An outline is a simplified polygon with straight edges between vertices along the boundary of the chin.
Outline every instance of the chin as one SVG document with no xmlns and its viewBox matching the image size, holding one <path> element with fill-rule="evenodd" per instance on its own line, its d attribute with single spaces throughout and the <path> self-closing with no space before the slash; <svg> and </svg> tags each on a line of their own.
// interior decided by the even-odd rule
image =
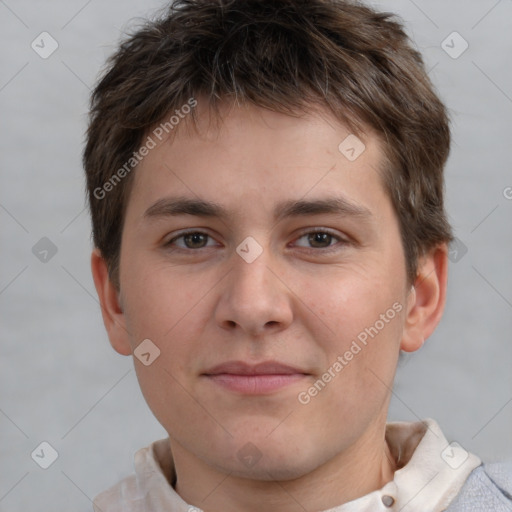
<svg viewBox="0 0 512 512">
<path fill-rule="evenodd" d="M 228 473 L 235 477 L 265 482 L 272 481 L 291 481 L 305 476 L 316 468 L 315 464 L 308 464 L 303 460 L 294 460 L 289 457 L 285 460 L 280 459 L 278 460 L 274 457 L 271 459 L 262 457 L 260 460 L 251 467 L 244 467 L 238 460 L 227 467 L 217 468 Z"/>
<path fill-rule="evenodd" d="M 316 469 L 322 462 L 318 452 L 318 441 L 311 440 L 307 442 L 307 436 L 293 435 L 284 428 L 279 436 L 271 430 L 261 429 L 258 434 L 251 430 L 247 430 L 244 435 L 238 433 L 235 437 L 236 441 L 231 440 L 228 446 L 221 447 L 220 453 L 210 453 L 210 461 L 220 470 L 241 478 L 264 481 L 284 481 L 297 479 Z M 227 458 L 226 453 L 231 453 Z"/>
</svg>

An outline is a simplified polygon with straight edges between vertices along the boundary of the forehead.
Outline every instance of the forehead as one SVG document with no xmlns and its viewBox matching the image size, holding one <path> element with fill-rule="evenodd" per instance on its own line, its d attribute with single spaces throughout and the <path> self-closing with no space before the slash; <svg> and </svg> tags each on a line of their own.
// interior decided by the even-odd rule
<svg viewBox="0 0 512 512">
<path fill-rule="evenodd" d="M 155 134 L 156 126 L 149 134 L 155 144 L 138 166 L 135 173 L 129 209 L 136 209 L 137 218 L 151 215 L 173 207 L 164 199 L 170 196 L 187 200 L 196 200 L 195 209 L 201 208 L 197 200 L 203 201 L 203 214 L 208 202 L 211 215 L 235 215 L 236 210 L 243 211 L 266 209 L 276 218 L 297 209 L 290 201 L 303 200 L 299 208 L 304 212 L 322 209 L 322 205 L 308 206 L 306 201 L 329 196 L 332 208 L 344 209 L 362 217 L 363 211 L 371 213 L 375 196 L 382 193 L 381 169 L 384 157 L 379 138 L 369 130 L 358 137 L 326 111 L 312 111 L 298 118 L 248 105 L 239 107 L 227 106 L 220 110 L 221 118 L 213 117 L 211 110 L 200 103 L 196 107 L 197 122 L 195 126 L 186 115 L 178 121 L 181 125 L 175 127 L 159 139 Z"/>
</svg>

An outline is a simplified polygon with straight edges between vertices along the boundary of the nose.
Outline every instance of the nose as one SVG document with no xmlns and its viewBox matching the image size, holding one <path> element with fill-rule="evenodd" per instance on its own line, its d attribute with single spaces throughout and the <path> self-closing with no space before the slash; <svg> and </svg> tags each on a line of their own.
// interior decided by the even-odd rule
<svg viewBox="0 0 512 512">
<path fill-rule="evenodd" d="M 293 294 L 282 270 L 282 266 L 270 253 L 269 249 L 265 248 L 261 254 L 252 262 L 247 261 L 236 252 L 233 253 L 231 270 L 222 282 L 222 287 L 215 313 L 215 318 L 218 325 L 227 330 L 232 331 L 240 330 L 251 336 L 259 336 L 282 330 L 290 325 L 293 318 L 292 301 Z"/>
</svg>

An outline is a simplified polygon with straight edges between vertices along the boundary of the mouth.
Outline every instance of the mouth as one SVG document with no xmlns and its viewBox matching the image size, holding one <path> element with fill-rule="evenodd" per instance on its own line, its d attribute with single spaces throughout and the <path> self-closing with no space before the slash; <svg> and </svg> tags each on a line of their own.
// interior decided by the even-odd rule
<svg viewBox="0 0 512 512">
<path fill-rule="evenodd" d="M 253 365 L 240 361 L 230 361 L 216 366 L 206 371 L 202 375 L 215 385 L 221 386 L 223 388 L 235 392 L 248 395 L 260 395 L 272 393 L 298 382 L 310 375 L 310 374 L 301 369 L 297 368 L 274 361 L 268 361 Z"/>
</svg>

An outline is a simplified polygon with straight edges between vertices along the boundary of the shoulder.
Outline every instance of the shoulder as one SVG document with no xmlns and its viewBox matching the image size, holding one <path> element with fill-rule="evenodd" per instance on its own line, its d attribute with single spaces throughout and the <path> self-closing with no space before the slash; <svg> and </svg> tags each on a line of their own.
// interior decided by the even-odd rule
<svg viewBox="0 0 512 512">
<path fill-rule="evenodd" d="M 134 460 L 135 473 L 127 476 L 111 487 L 97 495 L 93 501 L 94 512 L 138 512 L 142 510 L 171 510 L 183 509 L 183 502 L 174 490 L 168 478 L 173 479 L 175 475 L 173 462 L 168 437 L 154 442 L 148 446 L 140 449 L 135 453 Z"/>
<path fill-rule="evenodd" d="M 458 495 L 446 510 L 446 512 L 485 512 L 492 510 L 495 512 L 512 512 L 512 461 L 482 464 L 473 470 L 470 474 Z"/>
<path fill-rule="evenodd" d="M 130 475 L 96 496 L 93 501 L 93 508 L 94 512 L 130 512 L 135 509 L 130 505 L 135 505 L 137 498 L 136 494 L 137 486 L 136 475 Z"/>
</svg>

